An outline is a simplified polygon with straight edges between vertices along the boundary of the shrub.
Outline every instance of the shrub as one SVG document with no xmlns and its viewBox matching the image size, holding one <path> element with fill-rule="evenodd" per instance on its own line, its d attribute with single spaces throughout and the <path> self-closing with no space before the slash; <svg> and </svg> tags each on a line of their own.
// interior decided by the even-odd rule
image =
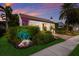
<svg viewBox="0 0 79 59">
<path fill-rule="evenodd" d="M 54 38 L 52 34 L 44 32 L 39 32 L 38 34 L 37 32 L 37 36 L 36 34 L 32 39 L 32 40 L 35 45 L 40 44 L 45 44 L 54 40 Z"/>
<path fill-rule="evenodd" d="M 31 39 L 34 45 L 41 44 L 45 44 L 50 42 L 54 40 L 54 38 L 51 32 L 49 31 L 40 31 L 39 27 L 35 26 L 24 26 L 20 27 L 11 27 L 8 31 L 7 33 L 10 44 L 11 43 L 15 46 L 17 46 L 22 40 L 21 39 L 17 37 L 18 32 L 20 31 L 24 31 L 28 32 L 31 36 Z"/>
<path fill-rule="evenodd" d="M 45 31 L 45 33 L 53 34 L 52 33 L 51 31 Z"/>
<path fill-rule="evenodd" d="M 29 26 L 27 27 L 29 34 L 30 32 L 31 37 L 32 37 L 38 33 L 39 31 L 40 33 L 40 31 L 39 27 L 35 26 Z"/>
<path fill-rule="evenodd" d="M 35 35 L 40 31 L 39 28 L 40 27 L 32 26 L 23 26 L 21 27 L 13 27 L 9 28 L 8 32 L 5 34 L 8 36 L 5 36 L 9 39 L 9 43 L 10 42 L 16 46 L 18 44 L 22 41 L 20 38 L 18 38 L 17 34 L 18 36 L 18 32 L 23 31 L 28 32 L 30 34 L 31 38 Z"/>
<path fill-rule="evenodd" d="M 35 26 L 20 26 L 22 27 L 17 27 L 18 31 L 22 30 L 20 31 L 26 31 L 32 36 L 39 32 L 40 31 L 39 27 Z"/>
<path fill-rule="evenodd" d="M 16 38 L 16 33 L 15 35 L 16 31 L 16 28 L 9 28 L 5 34 L 5 38 L 6 37 L 9 39 L 14 39 L 15 36 Z"/>
<path fill-rule="evenodd" d="M 15 27 L 16 28 L 12 27 L 10 28 L 9 29 L 7 33 L 7 35 L 8 41 L 16 47 L 17 47 L 17 46 L 22 40 L 17 38 L 17 28 Z"/>
</svg>

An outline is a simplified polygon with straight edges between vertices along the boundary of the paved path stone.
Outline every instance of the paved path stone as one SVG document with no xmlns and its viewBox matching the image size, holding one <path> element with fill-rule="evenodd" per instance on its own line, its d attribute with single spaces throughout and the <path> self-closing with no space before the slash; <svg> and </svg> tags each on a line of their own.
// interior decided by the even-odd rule
<svg viewBox="0 0 79 59">
<path fill-rule="evenodd" d="M 32 56 L 65 56 L 69 55 L 69 54 L 76 46 L 79 42 L 79 35 L 77 36 L 75 36 L 69 39 L 64 42 L 57 44 L 53 46 L 51 46 L 40 51 L 36 53 L 32 54 Z"/>
</svg>

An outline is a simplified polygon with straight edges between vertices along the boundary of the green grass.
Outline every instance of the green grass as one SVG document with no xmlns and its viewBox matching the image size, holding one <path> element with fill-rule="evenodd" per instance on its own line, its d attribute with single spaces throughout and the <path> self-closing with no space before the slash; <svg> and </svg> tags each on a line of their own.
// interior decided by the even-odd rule
<svg viewBox="0 0 79 59">
<path fill-rule="evenodd" d="M 27 48 L 21 49 L 17 49 L 13 47 L 10 43 L 8 43 L 7 39 L 5 37 L 1 37 L 3 38 L 0 38 L 0 55 L 3 56 L 27 56 L 32 54 L 45 48 L 50 46 L 64 41 L 63 39 L 58 39 L 54 41 L 44 45 L 38 45 Z"/>
<path fill-rule="evenodd" d="M 70 54 L 70 56 L 79 56 L 79 43 L 75 48 Z"/>
</svg>

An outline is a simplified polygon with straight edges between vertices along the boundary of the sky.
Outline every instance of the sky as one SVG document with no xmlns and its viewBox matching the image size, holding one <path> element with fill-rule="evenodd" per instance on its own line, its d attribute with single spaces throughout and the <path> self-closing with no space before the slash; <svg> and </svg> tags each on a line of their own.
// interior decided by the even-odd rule
<svg viewBox="0 0 79 59">
<path fill-rule="evenodd" d="M 20 13 L 21 13 L 29 15 L 38 17 L 43 18 L 49 19 L 52 21 L 56 22 L 60 22 L 59 18 L 61 7 L 62 4 L 60 3 L 11 3 L 13 4 L 8 4 L 6 5 L 11 5 L 11 6 L 13 10 L 13 14 Z M 6 4 L 0 3 L 0 5 L 4 5 Z M 54 19 L 50 19 L 52 17 Z"/>
</svg>

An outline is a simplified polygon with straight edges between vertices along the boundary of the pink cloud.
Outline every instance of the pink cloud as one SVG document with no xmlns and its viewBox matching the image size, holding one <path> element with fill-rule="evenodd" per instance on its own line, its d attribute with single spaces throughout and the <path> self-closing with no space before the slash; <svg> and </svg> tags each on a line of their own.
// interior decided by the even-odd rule
<svg viewBox="0 0 79 59">
<path fill-rule="evenodd" d="M 29 15 L 34 16 L 39 16 L 44 14 L 52 9 L 53 10 L 55 8 L 57 8 L 61 6 L 63 4 L 59 3 L 42 3 L 41 5 L 40 3 L 40 8 L 39 8 L 35 10 L 35 8 L 33 7 L 29 7 L 21 8 L 13 10 L 13 14 L 15 14 L 20 13 Z"/>
<path fill-rule="evenodd" d="M 21 13 L 26 14 L 26 11 L 23 9 L 15 9 L 15 11 L 14 9 L 12 13 L 15 14 Z"/>
<path fill-rule="evenodd" d="M 38 16 L 42 14 L 40 13 L 36 12 L 33 12 L 29 13 L 26 14 L 33 16 Z"/>
<path fill-rule="evenodd" d="M 13 10 L 13 12 L 11 13 L 15 14 L 19 14 L 20 13 L 29 15 L 33 16 L 37 16 L 41 15 L 41 13 L 32 11 L 33 12 L 26 11 L 24 7 L 23 9 L 19 9 Z"/>
</svg>

